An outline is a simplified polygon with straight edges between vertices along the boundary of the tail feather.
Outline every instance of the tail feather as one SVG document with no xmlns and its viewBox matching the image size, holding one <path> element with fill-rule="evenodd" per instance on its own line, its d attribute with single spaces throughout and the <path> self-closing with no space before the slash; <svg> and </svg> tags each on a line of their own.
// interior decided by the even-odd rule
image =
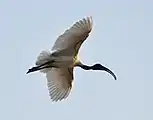
<svg viewBox="0 0 153 120">
<path fill-rule="evenodd" d="M 51 60 L 51 53 L 48 51 L 43 51 L 41 52 L 40 52 L 39 56 L 38 56 L 35 64 L 37 65 L 37 66 L 45 63 Z"/>
<path fill-rule="evenodd" d="M 36 66 L 40 66 L 50 61 L 52 61 L 51 53 L 48 51 L 42 51 L 37 58 L 36 63 L 35 62 Z M 52 69 L 50 68 L 43 68 L 45 69 L 41 69 L 40 72 L 45 73 L 46 73 Z"/>
</svg>

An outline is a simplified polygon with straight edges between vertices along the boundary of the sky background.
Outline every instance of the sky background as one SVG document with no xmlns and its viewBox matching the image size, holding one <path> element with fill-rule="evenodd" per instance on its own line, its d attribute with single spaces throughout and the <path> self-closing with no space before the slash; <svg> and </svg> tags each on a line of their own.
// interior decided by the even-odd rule
<svg viewBox="0 0 153 120">
<path fill-rule="evenodd" d="M 153 2 L 150 0 L 90 0 L 76 0 L 78 1 L 66 0 L 62 1 L 58 0 L 53 1 L 51 0 L 0 0 L 0 52 L 1 56 L 0 63 L 1 68 L 0 70 L 1 74 L 0 87 L 0 119 L 3 120 L 153 120 L 153 86 L 153 62 Z M 36 58 L 43 49 L 51 49 L 57 37 L 75 22 L 91 14 L 94 22 L 93 29 L 87 41 L 82 46 L 80 50 L 80 59 L 85 63 L 91 65 L 98 62 L 110 68 L 117 76 L 118 80 L 116 81 L 107 73 L 103 72 L 85 71 L 79 68 L 74 69 L 74 76 L 75 78 L 73 87 L 68 99 L 61 102 L 53 103 L 49 98 L 45 76 L 39 72 L 27 75 L 25 74 L 30 67 L 34 66 Z"/>
</svg>

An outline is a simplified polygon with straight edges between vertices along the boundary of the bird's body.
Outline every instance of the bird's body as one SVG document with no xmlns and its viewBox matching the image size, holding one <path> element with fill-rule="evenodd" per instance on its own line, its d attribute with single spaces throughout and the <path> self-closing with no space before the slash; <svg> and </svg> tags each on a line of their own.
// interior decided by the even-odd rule
<svg viewBox="0 0 153 120">
<path fill-rule="evenodd" d="M 50 96 L 53 101 L 56 101 L 64 99 L 68 96 L 72 86 L 73 76 L 73 71 L 74 67 L 78 66 L 86 70 L 103 70 L 108 72 L 113 75 L 113 76 L 116 80 L 116 77 L 114 73 L 107 68 L 99 64 L 96 64 L 92 66 L 88 66 L 83 64 L 78 58 L 78 55 L 79 49 L 84 41 L 85 41 L 92 29 L 92 18 L 90 17 L 85 18 L 87 19 L 83 19 L 79 21 L 74 24 L 67 30 L 61 35 L 58 37 L 53 47 L 52 48 L 52 52 L 48 51 L 42 51 L 38 57 L 37 58 L 36 63 L 36 67 L 31 68 L 27 73 L 33 72 L 39 70 L 44 73 L 46 74 L 48 87 Z"/>
</svg>

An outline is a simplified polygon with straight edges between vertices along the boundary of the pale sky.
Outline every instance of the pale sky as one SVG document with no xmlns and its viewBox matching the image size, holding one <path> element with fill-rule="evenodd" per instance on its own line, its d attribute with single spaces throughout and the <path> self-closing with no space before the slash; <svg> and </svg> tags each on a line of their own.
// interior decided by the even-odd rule
<svg viewBox="0 0 153 120">
<path fill-rule="evenodd" d="M 150 0 L 90 0 L 76 0 L 78 1 L 66 0 L 62 1 L 58 0 L 53 1 L 49 0 L 0 0 L 0 38 L 1 64 L 0 105 L 0 119 L 3 120 L 153 120 L 153 99 L 152 95 L 153 87 L 153 75 L 152 77 L 153 59 L 152 55 L 153 49 L 153 2 Z M 87 71 L 77 68 L 74 71 L 75 78 L 71 92 L 68 98 L 61 102 L 54 103 L 50 100 L 45 76 L 38 72 L 27 75 L 25 74 L 30 67 L 34 66 L 35 61 L 41 50 L 47 49 L 51 49 L 57 37 L 75 22 L 89 15 L 93 16 L 93 29 L 88 39 L 82 46 L 80 50 L 80 59 L 86 64 L 91 65 L 95 63 L 100 63 L 109 68 L 116 74 L 118 79 L 116 82 L 109 73 L 103 72 Z"/>
</svg>

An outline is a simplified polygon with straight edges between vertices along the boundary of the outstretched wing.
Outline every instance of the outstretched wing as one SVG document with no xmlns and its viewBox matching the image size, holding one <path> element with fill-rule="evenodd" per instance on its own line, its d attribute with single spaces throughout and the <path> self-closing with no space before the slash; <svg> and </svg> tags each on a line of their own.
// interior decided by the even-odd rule
<svg viewBox="0 0 153 120">
<path fill-rule="evenodd" d="M 75 55 L 77 54 L 82 43 L 85 41 L 92 29 L 92 17 L 88 17 L 86 18 L 85 18 L 79 21 L 74 24 L 61 35 L 58 37 L 53 47 L 52 48 L 53 52 L 54 50 L 57 51 L 61 51 L 66 49 L 70 49 L 68 50 L 71 51 L 71 54 L 72 52 L 74 56 Z"/>
<path fill-rule="evenodd" d="M 67 98 L 67 97 L 69 94 L 72 86 L 73 76 L 73 68 L 51 68 L 51 70 L 46 73 L 47 81 L 49 83 L 47 83 L 49 91 L 50 99 L 51 97 L 52 101 L 56 101 L 60 100 L 59 101 L 63 99 Z"/>
</svg>

